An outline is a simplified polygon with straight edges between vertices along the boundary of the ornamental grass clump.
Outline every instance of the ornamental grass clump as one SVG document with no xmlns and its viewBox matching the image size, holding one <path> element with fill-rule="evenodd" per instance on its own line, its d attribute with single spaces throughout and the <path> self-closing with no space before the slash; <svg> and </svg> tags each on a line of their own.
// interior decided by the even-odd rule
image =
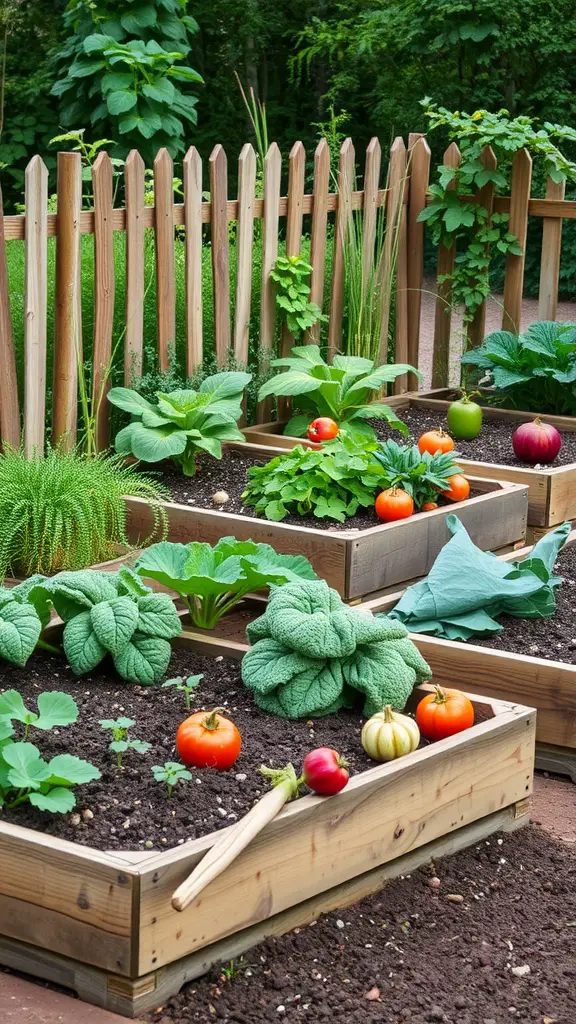
<svg viewBox="0 0 576 1024">
<path fill-rule="evenodd" d="M 39 573 L 50 575 L 64 569 L 77 570 L 114 557 L 119 545 L 130 546 L 126 531 L 127 516 L 124 495 L 146 499 L 152 509 L 154 524 L 152 535 L 165 532 L 166 517 L 160 501 L 170 495 L 150 476 L 136 471 L 135 466 L 126 466 L 122 456 L 102 454 L 90 459 L 76 450 L 66 452 L 50 448 L 45 456 L 26 457 L 23 449 L 6 448 L 0 458 L 0 580 L 7 576 L 26 577 Z"/>
<path fill-rule="evenodd" d="M 388 704 L 398 711 L 403 709 L 415 685 L 431 677 L 430 669 L 400 623 L 345 605 L 337 593 L 322 580 L 289 583 L 273 589 L 265 613 L 246 628 L 252 646 L 242 660 L 242 677 L 245 685 L 252 691 L 256 704 L 266 712 L 290 719 L 325 715 L 346 707 L 362 707 L 364 715 L 371 716 Z"/>
</svg>

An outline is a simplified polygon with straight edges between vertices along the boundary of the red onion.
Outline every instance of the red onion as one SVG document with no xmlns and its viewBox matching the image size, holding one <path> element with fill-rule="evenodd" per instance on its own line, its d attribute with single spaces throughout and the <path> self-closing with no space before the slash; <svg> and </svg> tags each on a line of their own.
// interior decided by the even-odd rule
<svg viewBox="0 0 576 1024">
<path fill-rule="evenodd" d="M 514 453 L 519 460 L 533 464 L 547 464 L 552 462 L 559 453 L 562 443 L 561 435 L 555 427 L 536 418 L 533 422 L 525 423 L 519 426 L 512 435 L 512 444 Z"/>
<path fill-rule="evenodd" d="M 347 763 L 335 750 L 325 747 L 319 747 L 307 754 L 304 760 L 303 771 L 303 779 L 308 787 L 320 795 L 334 795 L 347 785 L 349 778 L 349 773 L 346 768 Z"/>
</svg>

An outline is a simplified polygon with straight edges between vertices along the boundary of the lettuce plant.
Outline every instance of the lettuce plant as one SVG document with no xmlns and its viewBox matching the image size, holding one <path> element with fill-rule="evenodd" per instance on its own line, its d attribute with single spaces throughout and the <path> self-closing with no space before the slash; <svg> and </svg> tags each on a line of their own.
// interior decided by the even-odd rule
<svg viewBox="0 0 576 1024">
<path fill-rule="evenodd" d="M 265 613 L 247 627 L 248 638 L 253 645 L 242 660 L 242 677 L 245 684 L 253 693 L 255 701 L 264 711 L 291 719 L 329 714 L 343 707 L 363 706 L 364 714 L 371 715 L 389 703 L 397 710 L 402 710 L 415 685 L 431 677 L 431 671 L 401 623 L 345 605 L 337 593 L 322 580 L 287 584 L 272 591 Z"/>
<path fill-rule="evenodd" d="M 50 616 L 50 602 L 43 588 L 44 576 L 36 575 L 10 589 L 0 588 L 0 658 L 19 666 L 24 666 L 39 642 L 42 630 L 48 623 Z"/>
<path fill-rule="evenodd" d="M 153 404 L 136 391 L 123 387 L 112 388 L 108 394 L 109 402 L 132 415 L 132 422 L 117 434 L 115 444 L 117 452 L 127 455 L 131 454 L 141 461 L 152 463 L 171 458 L 186 476 L 194 476 L 197 468 L 196 457 L 201 450 L 218 459 L 222 458 L 222 441 L 245 440 L 237 425 L 242 412 L 242 401 L 244 389 L 251 379 L 251 374 L 238 371 L 225 371 L 206 378 L 196 390 L 177 390 L 169 393 L 157 392 L 157 403 Z"/>
<path fill-rule="evenodd" d="M 210 629 L 248 593 L 291 581 L 317 579 L 316 574 L 305 556 L 279 554 L 268 544 L 237 540 L 233 537 L 224 537 L 213 548 L 209 543 L 192 542 L 187 545 L 162 541 L 143 551 L 136 563 L 135 570 L 140 576 L 150 578 L 177 592 L 187 605 L 193 623 L 198 627 Z"/>
<path fill-rule="evenodd" d="M 336 355 L 330 365 L 325 362 L 317 345 L 293 347 L 290 357 L 273 360 L 272 365 L 285 368 L 284 372 L 274 376 L 261 387 L 257 398 L 261 400 L 271 395 L 294 398 L 293 405 L 298 412 L 287 423 L 284 433 L 296 436 L 305 436 L 310 421 L 319 416 L 328 416 L 337 422 L 340 428 L 353 438 L 375 438 L 374 430 L 366 420 L 381 418 L 404 434 L 408 433 L 407 428 L 388 405 L 375 400 L 384 386 L 407 372 L 413 372 L 419 379 L 422 375 L 408 364 L 386 364 L 376 368 L 373 361 L 365 358 Z"/>
<path fill-rule="evenodd" d="M 543 321 L 531 325 L 524 334 L 516 335 L 507 331 L 496 331 L 486 337 L 480 347 L 466 352 L 461 359 L 462 365 L 476 367 L 481 378 L 488 377 L 492 390 L 493 399 L 512 407 L 529 411 L 570 415 L 576 415 L 576 324 Z"/>
<path fill-rule="evenodd" d="M 152 592 L 132 570 L 122 567 L 117 574 L 91 570 L 61 573 L 46 582 L 45 587 L 52 599 L 56 610 L 64 622 L 63 643 L 64 651 L 75 675 L 80 676 L 90 672 L 109 654 L 119 675 L 128 682 L 150 685 L 159 681 L 168 667 L 171 655 L 170 639 L 179 636 L 182 626 L 170 596 Z"/>
</svg>

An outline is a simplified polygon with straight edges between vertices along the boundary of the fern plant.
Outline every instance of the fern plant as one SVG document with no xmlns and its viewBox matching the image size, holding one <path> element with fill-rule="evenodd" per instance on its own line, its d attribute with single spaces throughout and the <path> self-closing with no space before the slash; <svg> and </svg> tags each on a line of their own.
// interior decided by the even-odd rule
<svg viewBox="0 0 576 1024">
<path fill-rule="evenodd" d="M 123 456 L 105 454 L 89 459 L 76 450 L 68 452 L 49 449 L 45 457 L 26 458 L 23 450 L 6 448 L 0 459 L 0 580 L 7 575 L 25 577 L 38 573 L 49 575 L 65 569 L 76 570 L 114 557 L 118 545 L 129 546 L 126 530 L 126 509 L 123 496 L 146 498 L 153 512 L 153 536 L 166 534 L 166 517 L 161 501 L 170 495 L 150 476 L 136 471 L 136 467 L 123 465 Z"/>
</svg>

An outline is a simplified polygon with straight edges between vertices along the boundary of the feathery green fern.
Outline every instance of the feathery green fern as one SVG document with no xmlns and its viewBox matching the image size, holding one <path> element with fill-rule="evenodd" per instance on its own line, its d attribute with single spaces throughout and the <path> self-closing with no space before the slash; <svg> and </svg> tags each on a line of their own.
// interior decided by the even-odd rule
<svg viewBox="0 0 576 1024">
<path fill-rule="evenodd" d="M 37 573 L 49 575 L 64 569 L 76 570 L 114 557 L 117 545 L 130 546 L 126 534 L 126 510 L 123 496 L 136 496 L 149 500 L 154 520 L 153 534 L 166 535 L 166 516 L 160 500 L 169 495 L 151 476 L 136 471 L 136 467 L 124 465 L 123 456 L 102 454 L 90 460 L 77 451 L 48 450 L 45 458 L 26 459 L 23 450 L 6 448 L 0 459 L 0 580 L 9 575 L 24 577 Z"/>
</svg>

